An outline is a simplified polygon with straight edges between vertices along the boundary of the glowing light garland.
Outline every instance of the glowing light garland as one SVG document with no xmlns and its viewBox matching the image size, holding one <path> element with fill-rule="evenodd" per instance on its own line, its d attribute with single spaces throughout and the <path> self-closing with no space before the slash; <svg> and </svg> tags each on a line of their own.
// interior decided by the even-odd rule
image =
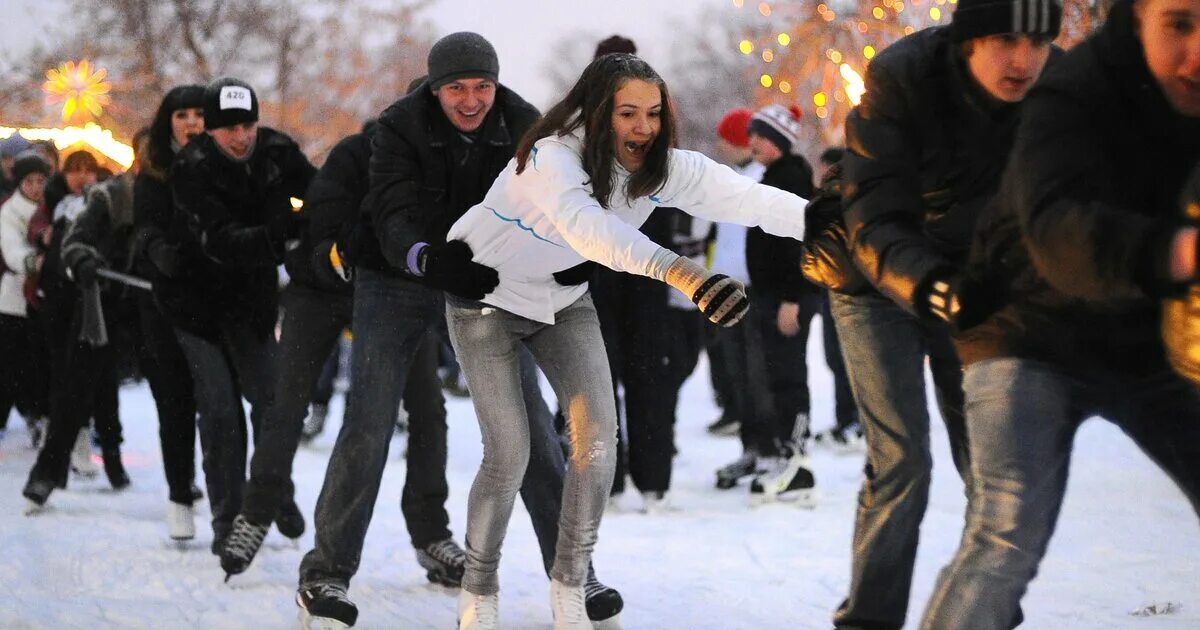
<svg viewBox="0 0 1200 630">
<path fill-rule="evenodd" d="M 71 126 L 56 129 L 46 128 L 17 128 L 0 126 L 0 139 L 7 138 L 16 132 L 29 141 L 47 140 L 51 141 L 61 150 L 82 143 L 88 145 L 127 170 L 133 164 L 134 152 L 132 147 L 114 139 L 112 131 L 105 129 L 94 123 L 88 122 L 83 127 Z"/>
</svg>

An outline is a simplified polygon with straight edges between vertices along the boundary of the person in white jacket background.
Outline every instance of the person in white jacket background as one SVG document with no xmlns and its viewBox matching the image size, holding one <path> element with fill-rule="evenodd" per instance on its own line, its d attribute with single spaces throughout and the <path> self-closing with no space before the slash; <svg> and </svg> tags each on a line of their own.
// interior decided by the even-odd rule
<svg viewBox="0 0 1200 630">
<path fill-rule="evenodd" d="M 29 316 L 24 287 L 29 273 L 39 268 L 40 262 L 37 251 L 27 238 L 28 224 L 43 197 L 44 188 L 52 166 L 33 151 L 25 151 L 16 157 L 12 167 L 15 190 L 0 208 L 0 252 L 4 263 L 0 267 L 0 343 L 5 359 L 0 362 L 0 438 L 6 428 L 8 416 L 15 405 L 26 418 L 35 447 L 45 426 L 48 409 L 44 409 L 37 376 L 37 367 L 41 359 L 34 354 L 45 351 L 38 339 L 43 332 Z"/>
<path fill-rule="evenodd" d="M 566 474 L 557 552 L 550 588 L 556 628 L 589 628 L 582 589 L 614 471 L 616 419 L 610 374 L 596 314 L 585 284 L 565 284 L 569 269 L 591 260 L 611 268 L 658 279 L 685 293 L 714 324 L 735 325 L 749 308 L 742 284 L 653 243 L 637 229 L 657 205 L 671 205 L 703 219 L 755 225 L 775 234 L 802 239 L 805 199 L 752 181 L 698 153 L 674 149 L 674 123 L 666 84 L 648 64 L 631 54 L 609 54 L 592 61 L 573 88 L 524 137 L 513 160 L 496 180 L 483 201 L 466 212 L 450 229 L 446 239 L 464 241 L 472 250 L 474 262 L 497 270 L 500 284 L 479 302 L 447 295 L 447 316 L 451 338 L 470 387 L 483 438 L 483 460 L 468 499 L 467 562 L 459 602 L 460 628 L 494 627 L 497 623 L 500 549 L 528 457 L 528 424 L 521 396 L 517 349 L 521 343 L 531 351 L 565 409 L 572 450 Z"/>
</svg>

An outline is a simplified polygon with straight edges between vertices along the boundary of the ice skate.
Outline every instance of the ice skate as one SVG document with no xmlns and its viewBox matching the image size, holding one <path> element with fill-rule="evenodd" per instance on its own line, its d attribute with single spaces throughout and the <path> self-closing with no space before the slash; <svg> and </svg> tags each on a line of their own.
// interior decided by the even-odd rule
<svg viewBox="0 0 1200 630">
<path fill-rule="evenodd" d="M 357 619 L 358 609 L 348 597 L 346 588 L 340 584 L 329 582 L 324 582 L 301 587 L 297 593 L 296 600 L 301 609 L 301 627 L 313 630 L 338 630 L 353 626 Z"/>
<path fill-rule="evenodd" d="M 93 478 L 99 473 L 100 467 L 91 460 L 92 452 L 89 433 L 89 429 L 82 427 L 77 435 L 70 457 L 70 462 L 71 470 L 76 474 L 85 478 Z"/>
<path fill-rule="evenodd" d="M 592 625 L 586 613 L 586 607 L 583 587 L 571 587 L 563 584 L 555 579 L 551 579 L 550 588 L 550 596 L 554 630 L 592 630 Z"/>
<path fill-rule="evenodd" d="M 623 609 L 623 598 L 617 590 L 604 584 L 599 581 L 593 568 L 589 567 L 588 579 L 584 586 L 584 594 L 586 611 L 594 630 L 621 630 L 620 615 Z"/>
<path fill-rule="evenodd" d="M 729 489 L 735 487 L 741 479 L 752 476 L 758 472 L 757 463 L 758 458 L 757 453 L 747 450 L 735 461 L 721 468 L 716 471 L 716 488 L 721 489 Z"/>
<path fill-rule="evenodd" d="M 240 514 L 235 519 L 231 530 L 220 551 L 220 561 L 222 568 L 226 573 L 226 580 L 245 571 L 249 566 L 262 545 L 270 525 L 253 523 Z"/>
<path fill-rule="evenodd" d="M 417 559 L 421 567 L 427 570 L 426 578 L 431 582 L 449 587 L 460 587 L 465 568 L 465 552 L 451 538 L 429 544 L 423 548 L 416 550 Z"/>
<path fill-rule="evenodd" d="M 169 537 L 175 541 L 192 540 L 195 536 L 194 510 L 192 505 L 168 502 L 166 521 Z"/>
<path fill-rule="evenodd" d="M 322 433 L 328 413 L 328 405 L 315 403 L 311 407 L 310 413 L 304 421 L 301 434 L 301 443 L 308 444 L 314 439 Z"/>
<path fill-rule="evenodd" d="M 499 628 L 498 594 L 476 595 L 461 588 L 458 598 L 458 630 L 494 630 Z"/>
<path fill-rule="evenodd" d="M 801 447 L 786 447 L 789 456 L 776 468 L 759 476 L 751 483 L 750 494 L 752 505 L 760 505 L 771 502 L 778 502 L 794 504 L 798 507 L 810 508 L 815 507 L 815 481 L 810 460 Z"/>
</svg>

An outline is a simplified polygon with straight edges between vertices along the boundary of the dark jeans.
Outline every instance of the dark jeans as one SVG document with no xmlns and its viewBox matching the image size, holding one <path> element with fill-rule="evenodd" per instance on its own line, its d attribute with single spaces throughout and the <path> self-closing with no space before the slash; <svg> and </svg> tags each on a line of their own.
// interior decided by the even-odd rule
<svg viewBox="0 0 1200 630">
<path fill-rule="evenodd" d="M 301 432 L 313 389 L 342 332 L 351 320 L 352 298 L 314 289 L 299 283 L 293 282 L 286 287 L 282 296 L 283 313 L 275 374 L 273 403 L 266 414 L 250 465 L 250 475 L 241 512 L 251 523 L 270 523 L 283 502 L 291 500 L 294 490 L 291 480 L 293 460 L 300 441 Z"/>
<path fill-rule="evenodd" d="M 160 311 L 150 294 L 139 296 L 138 307 L 141 333 L 140 356 L 142 371 L 151 389 L 158 415 L 160 445 L 170 501 L 189 505 L 193 502 L 191 490 L 195 477 L 196 409 L 194 386 L 188 364 L 170 323 Z"/>
<path fill-rule="evenodd" d="M 319 376 L 312 390 L 311 399 L 312 404 L 328 406 L 332 398 L 334 391 L 335 381 L 338 375 L 341 361 L 342 345 L 339 338 L 334 341 L 332 349 L 323 365 Z M 352 305 L 352 301 L 348 296 L 346 301 Z"/>
<path fill-rule="evenodd" d="M 354 350 L 351 354 L 350 387 L 344 420 L 328 464 L 325 481 L 316 506 L 314 548 L 305 557 L 300 568 L 300 585 L 329 581 L 347 584 L 359 568 L 363 542 L 373 513 L 406 378 L 420 346 L 444 321 L 442 294 L 418 284 L 383 273 L 361 268 L 356 275 L 353 320 Z M 551 417 L 538 391 L 534 402 L 528 393 L 527 406 L 540 410 L 541 431 L 530 431 L 533 455 L 521 493 L 534 525 L 547 571 L 553 562 L 565 462 L 553 434 Z M 445 484 L 445 434 L 444 414 L 439 446 L 416 447 L 410 435 L 409 469 L 418 468 L 413 458 L 427 451 L 440 457 L 440 465 L 422 470 L 428 482 Z M 436 519 L 430 516 L 426 525 L 440 524 L 429 540 L 412 540 L 415 546 L 450 536 L 442 491 Z M 529 388 L 536 392 L 537 379 L 529 379 Z M 430 431 L 430 440 L 436 438 L 438 431 Z M 435 512 L 427 507 L 425 515 Z"/>
<path fill-rule="evenodd" d="M 839 628 L 900 628 L 905 619 L 920 528 L 928 500 L 932 458 L 930 451 L 930 422 L 925 395 L 924 360 L 928 355 L 938 402 L 946 426 L 955 464 L 969 487 L 967 436 L 964 422 L 960 364 L 946 329 L 920 321 L 877 292 L 858 296 L 833 294 L 831 307 L 867 443 L 867 462 L 855 523 L 850 591 L 833 618 Z"/>
<path fill-rule="evenodd" d="M 28 420 L 48 415 L 49 411 L 43 403 L 44 397 L 39 395 L 37 362 L 45 361 L 45 357 L 34 356 L 44 352 L 43 334 L 34 319 L 0 313 L 0 348 L 4 348 L 4 359 L 0 361 L 0 429 L 5 429 L 11 411 L 14 407 Z"/>
<path fill-rule="evenodd" d="M 219 339 L 202 338 L 177 328 L 176 333 L 188 362 L 193 379 L 198 410 L 202 459 L 215 534 L 224 535 L 231 529 L 234 518 L 241 510 L 246 474 L 246 463 L 249 440 L 242 400 L 243 396 L 251 405 L 250 421 L 255 441 L 260 437 L 261 419 L 272 402 L 274 340 L 255 333 L 247 322 L 225 322 L 219 329 Z"/>
<path fill-rule="evenodd" d="M 1174 480 L 1200 515 L 1200 393 L 1170 371 L 1137 380 L 1112 374 L 1081 375 L 1041 362 L 1002 357 L 979 362 L 967 367 L 964 383 L 971 434 L 972 494 L 960 548 L 951 563 L 942 571 L 922 626 L 928 629 L 1008 629 L 1021 619 L 1019 603 L 1045 554 L 1065 495 L 1074 436 L 1083 419 L 1098 414 L 1115 423 Z"/>
<path fill-rule="evenodd" d="M 835 420 L 837 430 L 843 430 L 858 423 L 858 412 L 847 372 L 837 331 L 830 309 L 829 293 L 827 292 L 821 296 L 820 311 L 823 321 L 823 349 L 827 365 L 832 373 L 835 390 Z"/>
<path fill-rule="evenodd" d="M 681 386 L 694 369 L 699 357 L 700 316 L 698 312 L 678 309 L 669 305 L 669 292 L 673 290 L 657 280 L 601 269 L 597 283 L 601 292 L 593 292 L 613 382 L 622 384 L 624 393 L 624 431 L 619 432 L 618 457 L 613 490 L 619 492 L 624 490 L 624 476 L 628 471 L 638 491 L 669 491 L 675 446 L 676 407 Z M 614 393 L 618 411 L 622 408 L 619 397 Z"/>
<path fill-rule="evenodd" d="M 74 304 L 70 302 L 56 304 L 54 312 L 42 312 L 50 352 L 51 398 L 50 421 L 44 445 L 29 475 L 29 481 L 46 480 L 61 486 L 66 485 L 70 454 L 81 428 L 88 428 L 89 420 L 93 419 L 98 441 L 103 448 L 117 448 L 122 441 L 122 429 L 118 415 L 117 391 L 118 387 L 114 350 L 111 345 L 95 348 L 77 340 L 78 327 L 74 324 Z"/>
</svg>

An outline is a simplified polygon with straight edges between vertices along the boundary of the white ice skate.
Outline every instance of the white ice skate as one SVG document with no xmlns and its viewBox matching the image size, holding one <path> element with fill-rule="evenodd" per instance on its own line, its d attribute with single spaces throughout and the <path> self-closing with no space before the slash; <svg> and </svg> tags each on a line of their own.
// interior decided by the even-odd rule
<svg viewBox="0 0 1200 630">
<path fill-rule="evenodd" d="M 92 452 L 89 433 L 87 427 L 80 429 L 71 452 L 70 461 L 71 469 L 77 474 L 86 478 L 91 478 L 96 476 L 100 472 L 100 468 L 96 463 L 92 461 Z"/>
<path fill-rule="evenodd" d="M 750 491 L 751 504 L 756 506 L 772 502 L 790 503 L 798 507 L 811 509 L 815 507 L 815 481 L 810 460 L 802 448 L 789 448 L 790 456 L 778 467 L 772 471 L 759 476 L 752 482 Z"/>
<path fill-rule="evenodd" d="M 476 595 L 464 589 L 460 589 L 458 600 L 458 630 L 494 630 L 499 628 L 498 594 L 486 595 Z"/>
<path fill-rule="evenodd" d="M 169 537 L 174 540 L 180 541 L 193 539 L 195 535 L 194 510 L 191 505 L 175 503 L 169 501 L 166 516 L 166 521 Z"/>
<path fill-rule="evenodd" d="M 571 587 L 563 584 L 555 579 L 551 579 L 550 588 L 550 597 L 553 616 L 553 630 L 592 630 L 593 628 L 586 611 L 584 587 Z"/>
</svg>

